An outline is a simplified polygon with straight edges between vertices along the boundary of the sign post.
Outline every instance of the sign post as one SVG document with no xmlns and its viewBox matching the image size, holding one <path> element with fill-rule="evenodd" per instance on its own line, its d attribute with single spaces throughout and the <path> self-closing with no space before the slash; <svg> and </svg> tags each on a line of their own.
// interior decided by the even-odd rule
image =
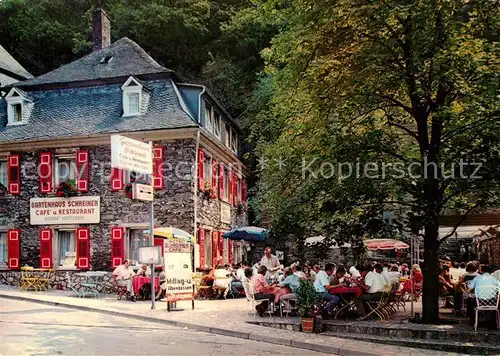
<svg viewBox="0 0 500 356">
<path fill-rule="evenodd" d="M 152 176 L 153 174 L 153 147 L 152 142 L 146 143 L 119 135 L 111 135 L 111 167 L 134 172 L 146 174 Z M 150 246 L 154 246 L 154 196 L 152 187 L 147 189 L 145 185 L 135 185 L 133 191 L 133 198 L 141 200 L 150 201 Z M 155 309 L 155 299 L 154 280 L 155 276 L 154 269 L 154 263 L 150 265 L 151 271 L 151 300 L 152 302 L 151 309 Z"/>
</svg>

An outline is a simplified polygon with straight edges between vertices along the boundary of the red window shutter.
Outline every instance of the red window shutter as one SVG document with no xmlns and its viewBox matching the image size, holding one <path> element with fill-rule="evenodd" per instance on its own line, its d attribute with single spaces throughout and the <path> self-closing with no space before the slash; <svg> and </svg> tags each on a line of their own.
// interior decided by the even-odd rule
<svg viewBox="0 0 500 356">
<path fill-rule="evenodd" d="M 217 264 L 218 242 L 218 238 L 219 234 L 217 230 L 216 232 L 215 229 L 212 233 L 212 265 L 214 268 Z"/>
<path fill-rule="evenodd" d="M 124 171 L 120 169 L 116 168 L 111 168 L 111 191 L 119 191 L 123 189 L 124 189 Z"/>
<path fill-rule="evenodd" d="M 14 195 L 20 195 L 20 155 L 16 154 L 12 154 L 8 156 L 8 168 L 7 173 L 8 177 L 8 181 L 7 185 L 8 193 Z"/>
<path fill-rule="evenodd" d="M 246 180 L 244 179 L 242 179 L 241 186 L 241 198 L 242 204 L 246 204 L 247 196 L 247 187 Z"/>
<path fill-rule="evenodd" d="M 8 269 L 20 269 L 20 241 L 21 229 L 9 229 L 7 233 L 8 239 L 8 248 L 7 246 L 8 252 Z"/>
<path fill-rule="evenodd" d="M 231 264 L 233 263 L 233 242 L 234 241 L 230 240 L 228 242 L 228 263 Z"/>
<path fill-rule="evenodd" d="M 221 201 L 224 197 L 224 166 L 221 164 L 219 164 L 219 176 L 218 174 L 219 180 L 219 198 Z"/>
<path fill-rule="evenodd" d="M 164 189 L 164 146 L 154 146 L 153 151 L 154 155 L 153 160 L 153 187 L 158 190 Z"/>
<path fill-rule="evenodd" d="M 86 270 L 90 269 L 90 228 L 77 228 L 76 231 L 77 246 L 76 251 L 76 267 L 82 270 Z"/>
<path fill-rule="evenodd" d="M 52 178 L 53 166 L 53 155 L 49 151 L 44 153 L 40 153 L 39 160 L 39 187 L 40 193 L 51 193 L 53 190 L 53 182 Z"/>
<path fill-rule="evenodd" d="M 199 227 L 198 231 L 199 255 L 200 261 L 199 260 L 200 268 L 204 268 L 205 264 L 206 266 L 205 253 L 205 230 L 200 228 Z"/>
<path fill-rule="evenodd" d="M 218 233 L 218 246 L 219 258 L 221 261 L 222 264 L 224 261 L 224 244 L 223 237 L 223 233 L 222 231 Z"/>
<path fill-rule="evenodd" d="M 154 238 L 154 246 L 160 246 L 161 248 L 161 256 L 164 256 L 164 239 L 162 238 Z"/>
<path fill-rule="evenodd" d="M 115 268 L 123 263 L 124 257 L 124 239 L 125 229 L 122 227 L 112 227 L 111 230 L 111 254 L 112 262 L 111 264 L 112 268 Z"/>
<path fill-rule="evenodd" d="M 212 188 L 212 198 L 217 198 L 218 191 L 217 186 L 218 180 L 218 165 L 216 160 L 213 160 L 212 165 L 212 180 L 211 184 Z"/>
<path fill-rule="evenodd" d="M 233 174 L 230 170 L 228 173 L 228 203 L 232 205 L 233 203 L 233 188 L 234 190 L 233 183 Z"/>
<path fill-rule="evenodd" d="M 76 175 L 77 175 L 76 186 L 78 192 L 88 192 L 89 188 L 89 154 L 87 150 L 78 150 L 76 154 L 76 166 L 77 170 Z"/>
<path fill-rule="evenodd" d="M 205 155 L 203 150 L 201 149 L 199 149 L 198 154 L 198 186 L 199 190 L 203 191 L 204 189 L 204 165 Z"/>
<path fill-rule="evenodd" d="M 52 252 L 52 248 L 53 230 L 49 228 L 43 228 L 39 230 L 40 236 L 40 268 L 50 269 L 53 267 Z"/>
<path fill-rule="evenodd" d="M 236 174 L 234 172 L 233 179 L 233 206 L 237 206 L 238 204 L 238 184 L 239 180 Z"/>
</svg>

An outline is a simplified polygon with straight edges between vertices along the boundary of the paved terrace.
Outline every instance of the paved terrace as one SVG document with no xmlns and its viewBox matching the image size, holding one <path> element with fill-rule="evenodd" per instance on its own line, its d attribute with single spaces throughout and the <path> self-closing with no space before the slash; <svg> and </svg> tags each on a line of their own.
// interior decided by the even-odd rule
<svg viewBox="0 0 500 356">
<path fill-rule="evenodd" d="M 351 340 L 320 334 L 310 334 L 282 329 L 272 329 L 268 327 L 246 323 L 255 319 L 249 313 L 249 303 L 244 299 L 212 300 L 195 300 L 195 309 L 191 311 L 191 301 L 177 303 L 177 308 L 185 308 L 185 311 L 168 312 L 165 302 L 157 302 L 157 310 L 151 310 L 151 301 L 139 301 L 135 303 L 124 300 L 117 300 L 115 296 L 108 296 L 98 299 L 81 298 L 68 296 L 68 292 L 59 291 L 37 292 L 20 292 L 18 288 L 0 285 L 0 298 L 30 299 L 47 304 L 56 304 L 82 310 L 98 312 L 128 317 L 136 319 L 139 326 L 141 321 L 168 324 L 206 332 L 256 340 L 334 354 L 345 355 L 385 355 L 389 356 L 416 355 L 459 355 L 438 351 L 403 347 Z M 274 318 L 278 320 L 283 320 L 283 318 Z"/>
</svg>

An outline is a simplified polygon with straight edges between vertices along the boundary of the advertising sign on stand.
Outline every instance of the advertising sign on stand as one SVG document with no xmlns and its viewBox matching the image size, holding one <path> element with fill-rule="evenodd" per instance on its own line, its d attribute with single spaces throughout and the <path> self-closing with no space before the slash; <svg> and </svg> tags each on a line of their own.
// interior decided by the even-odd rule
<svg viewBox="0 0 500 356">
<path fill-rule="evenodd" d="M 193 287 L 191 259 L 191 244 L 183 241 L 164 239 L 164 269 L 167 287 L 166 290 L 166 298 L 168 302 L 174 302 L 182 300 L 193 300 Z"/>
</svg>

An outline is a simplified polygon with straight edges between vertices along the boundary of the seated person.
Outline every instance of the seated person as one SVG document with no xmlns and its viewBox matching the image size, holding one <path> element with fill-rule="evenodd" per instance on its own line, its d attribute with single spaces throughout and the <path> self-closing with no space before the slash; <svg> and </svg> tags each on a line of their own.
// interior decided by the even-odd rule
<svg viewBox="0 0 500 356">
<path fill-rule="evenodd" d="M 123 264 L 119 265 L 113 272 L 113 275 L 116 279 L 118 286 L 127 286 L 127 292 L 129 293 L 131 301 L 135 302 L 135 295 L 133 287 L 132 280 L 135 274 L 130 264 L 130 260 L 124 260 Z"/>
<path fill-rule="evenodd" d="M 316 275 L 316 279 L 314 283 L 314 286 L 317 292 L 321 293 L 323 300 L 328 303 L 325 308 L 328 315 L 332 315 L 334 308 L 340 303 L 340 299 L 337 295 L 333 295 L 328 292 L 328 289 L 331 288 L 329 277 L 333 274 L 335 266 L 329 263 L 325 265 L 325 270 L 320 270 Z"/>
<path fill-rule="evenodd" d="M 260 266 L 257 274 L 252 276 L 251 282 L 253 287 L 255 300 L 266 300 L 263 302 L 256 306 L 257 313 L 263 318 L 265 312 L 268 310 L 269 304 L 274 301 L 275 295 L 271 293 L 274 291 L 274 287 L 270 286 L 266 281 L 265 276 L 267 272 L 267 268 L 264 266 Z M 247 276 L 247 272 L 245 272 L 245 276 Z"/>
<path fill-rule="evenodd" d="M 364 290 L 364 294 L 357 298 L 356 301 L 358 312 L 361 317 L 366 316 L 365 302 L 370 301 L 378 301 L 382 298 L 383 292 L 386 286 L 386 280 L 382 274 L 383 268 L 380 264 L 375 264 L 375 271 L 372 271 L 371 267 L 367 267 L 365 266 L 360 268 L 361 279 L 355 281 L 356 284 Z"/>
<path fill-rule="evenodd" d="M 473 263 L 469 262 L 465 268 L 465 273 L 459 278 L 458 287 L 457 285 L 454 301 L 454 308 L 456 313 L 461 312 L 462 310 L 462 301 L 464 293 L 467 294 L 468 287 L 468 283 L 472 281 L 475 277 L 479 275 L 477 272 L 477 266 Z M 469 298 L 467 297 L 465 301 L 466 303 L 466 307 L 467 315 L 469 319 L 474 318 L 474 310 L 476 303 L 475 298 Z"/>
<path fill-rule="evenodd" d="M 225 298 L 229 290 L 230 280 L 229 275 L 230 277 L 230 272 L 222 265 L 218 265 L 214 272 L 214 281 L 213 285 L 216 289 L 220 290 L 224 290 L 222 294 Z"/>
<path fill-rule="evenodd" d="M 497 300 L 499 291 L 496 287 L 500 287 L 500 282 L 496 278 L 491 275 L 492 267 L 488 265 L 483 265 L 481 268 L 482 275 L 477 276 L 470 282 L 469 287 L 469 293 L 474 291 L 475 297 L 479 299 L 485 304 L 495 305 Z M 487 311 L 486 316 L 489 330 L 497 330 L 497 323 L 496 319 L 497 315 L 497 311 Z M 472 318 L 470 321 L 471 325 L 474 321 L 475 313 L 472 313 Z"/>
<path fill-rule="evenodd" d="M 343 266 L 339 266 L 334 274 L 331 276 L 330 281 L 331 288 L 336 288 L 343 287 L 347 286 L 347 284 L 344 280 L 347 272 Z"/>
<path fill-rule="evenodd" d="M 281 287 L 286 287 L 290 289 L 292 293 L 283 294 L 285 295 L 280 296 L 280 300 L 284 305 L 286 310 L 291 310 L 292 308 L 289 301 L 291 299 L 296 299 L 296 295 L 295 293 L 298 288 L 300 284 L 300 278 L 293 273 L 292 269 L 288 267 L 289 268 L 285 268 L 285 274 L 284 272 L 285 277 L 283 281 L 278 285 Z"/>
<path fill-rule="evenodd" d="M 440 295 L 443 296 L 447 296 L 453 294 L 454 289 L 449 272 L 449 266 L 445 265 L 443 265 L 441 269 L 441 272 L 439 276 L 440 291 Z"/>
<path fill-rule="evenodd" d="M 390 283 L 399 283 L 399 280 L 401 276 L 397 265 L 392 265 L 387 273 L 387 277 L 388 277 Z"/>
<path fill-rule="evenodd" d="M 413 270 L 413 278 L 411 279 L 407 279 L 409 280 L 404 283 L 404 289 L 406 293 L 411 294 L 412 292 L 412 284 L 413 286 L 413 292 L 421 288 L 423 281 L 423 275 L 420 268 L 420 267 L 416 264 L 412 266 Z"/>
<path fill-rule="evenodd" d="M 136 276 L 143 277 L 151 277 L 151 270 L 149 266 L 145 264 L 144 263 L 138 271 L 137 270 Z"/>
<path fill-rule="evenodd" d="M 164 295 L 167 287 L 165 271 L 164 273 L 164 267 L 162 267 L 162 270 L 159 275 L 159 287 L 158 291 L 156 295 L 156 299 L 157 301 L 161 299 Z"/>
<path fill-rule="evenodd" d="M 245 263 L 244 261 L 237 265 L 236 273 L 233 273 L 233 276 L 231 284 L 231 291 L 234 296 L 240 294 L 240 291 L 243 287 L 243 282 L 245 278 L 245 271 L 247 267 L 246 261 Z"/>
</svg>

